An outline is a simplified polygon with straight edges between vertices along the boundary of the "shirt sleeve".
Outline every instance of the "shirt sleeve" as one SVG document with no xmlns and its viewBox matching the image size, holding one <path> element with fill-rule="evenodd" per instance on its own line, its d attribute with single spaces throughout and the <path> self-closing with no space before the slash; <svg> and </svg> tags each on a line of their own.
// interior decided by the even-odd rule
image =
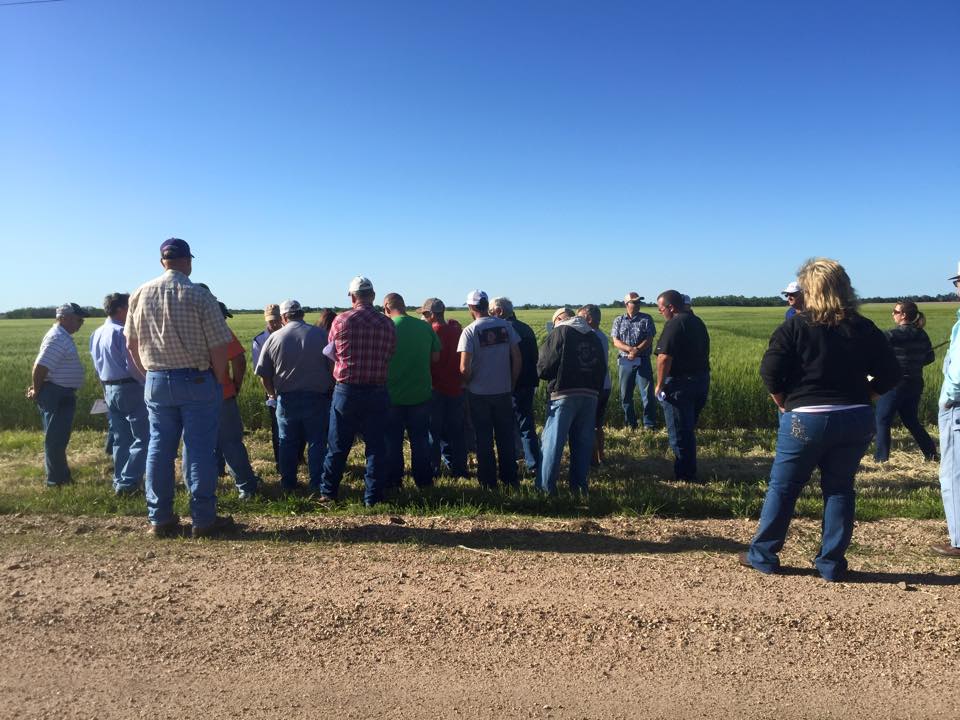
<svg viewBox="0 0 960 720">
<path fill-rule="evenodd" d="M 612 326 L 611 325 L 610 337 L 618 340 L 622 340 L 620 336 L 619 332 L 621 321 L 621 316 L 619 316 L 614 319 Z"/>
<path fill-rule="evenodd" d="M 123 333 L 128 342 L 137 340 L 138 336 L 136 322 L 138 315 L 139 293 L 135 293 L 128 299 L 128 311 L 124 327 Z"/>
<path fill-rule="evenodd" d="M 676 331 L 675 332 L 676 323 L 672 322 L 668 322 L 665 326 L 656 347 L 656 354 L 663 354 L 669 356 L 674 356 L 676 340 L 675 339 Z"/>
<path fill-rule="evenodd" d="M 792 335 L 788 330 L 790 323 L 783 323 L 772 334 L 760 365 L 760 375 L 769 393 L 778 394 L 787 390 L 786 381 L 790 376 L 797 357 Z M 666 329 L 662 335 L 666 336 Z"/>
<path fill-rule="evenodd" d="M 272 356 L 272 340 L 273 336 L 269 336 L 264 343 L 260 352 L 259 358 L 254 371 L 257 376 L 264 377 L 269 379 L 274 377 L 275 373 L 275 368 Z"/>
<path fill-rule="evenodd" d="M 230 343 L 232 338 L 232 334 L 216 301 L 209 292 L 201 292 L 197 301 L 201 326 L 209 349 Z"/>
<path fill-rule="evenodd" d="M 41 345 L 38 355 L 35 361 L 35 365 L 41 365 L 51 370 L 57 368 L 64 358 L 65 354 L 63 345 L 57 342 L 51 337 L 45 337 Z"/>
<path fill-rule="evenodd" d="M 227 355 L 228 361 L 245 354 L 244 346 L 239 341 L 234 333 L 231 332 L 231 340 L 227 349 Z"/>
<path fill-rule="evenodd" d="M 472 328 L 469 326 L 463 330 L 460 336 L 457 347 L 457 352 L 473 352 L 472 345 L 472 340 L 473 332 Z"/>
</svg>

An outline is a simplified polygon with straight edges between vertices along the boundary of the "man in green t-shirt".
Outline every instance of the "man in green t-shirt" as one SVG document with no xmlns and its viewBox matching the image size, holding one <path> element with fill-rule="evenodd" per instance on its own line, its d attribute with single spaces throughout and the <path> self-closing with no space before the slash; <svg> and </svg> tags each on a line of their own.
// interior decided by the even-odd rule
<svg viewBox="0 0 960 720">
<path fill-rule="evenodd" d="M 439 359 L 441 347 L 439 339 L 429 324 L 407 315 L 404 299 L 398 293 L 390 293 L 384 297 L 384 313 L 392 319 L 396 327 L 397 345 L 388 367 L 387 388 L 391 403 L 387 419 L 386 444 L 387 466 L 386 487 L 401 487 L 404 470 L 403 437 L 405 429 L 410 443 L 412 474 L 418 488 L 430 487 L 433 483 L 429 444 L 430 402 L 432 395 L 431 365 Z"/>
</svg>

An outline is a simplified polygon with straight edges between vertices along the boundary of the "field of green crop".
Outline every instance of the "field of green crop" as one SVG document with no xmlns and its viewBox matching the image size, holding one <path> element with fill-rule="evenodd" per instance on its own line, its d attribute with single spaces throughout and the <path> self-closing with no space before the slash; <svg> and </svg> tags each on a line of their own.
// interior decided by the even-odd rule
<svg viewBox="0 0 960 720">
<path fill-rule="evenodd" d="M 779 308 L 705 308 L 695 308 L 710 330 L 712 375 L 709 399 L 700 426 L 711 428 L 756 428 L 773 427 L 777 417 L 758 376 L 758 365 L 770 334 L 783 318 L 783 310 Z M 40 429 L 40 421 L 35 406 L 23 396 L 29 382 L 31 367 L 41 340 L 51 321 L 42 320 L 0 320 L 0 429 Z M 103 320 L 90 318 L 75 336 L 83 360 L 89 370 L 86 383 L 81 392 L 75 427 L 96 429 L 105 428 L 105 416 L 90 416 L 87 411 L 101 392 L 91 367 L 87 349 L 90 334 Z M 269 421 L 260 386 L 251 371 L 239 397 L 247 429 L 263 428 Z M 941 303 L 922 306 L 928 318 L 927 331 L 935 345 L 947 339 L 956 316 L 957 304 Z M 937 361 L 925 369 L 926 386 L 921 407 L 921 418 L 927 423 L 936 423 L 936 398 L 940 382 L 940 366 L 946 347 L 937 349 Z M 262 317 L 254 314 L 237 316 L 228 322 L 247 349 L 253 337 L 262 330 Z M 614 380 L 614 394 L 608 406 L 607 424 L 616 427 L 623 425 L 622 411 L 616 398 L 616 358 L 611 342 L 610 365 Z M 551 311 L 521 311 L 518 317 L 532 326 L 542 340 Z M 890 305 L 866 305 L 862 311 L 883 329 L 892 326 Z M 602 327 L 607 334 L 617 311 L 603 310 Z M 543 417 L 544 388 L 541 384 L 537 405 L 540 423 Z M 465 324 L 468 320 L 465 309 L 447 313 Z M 654 308 L 647 308 L 661 329 L 663 322 Z"/>
</svg>

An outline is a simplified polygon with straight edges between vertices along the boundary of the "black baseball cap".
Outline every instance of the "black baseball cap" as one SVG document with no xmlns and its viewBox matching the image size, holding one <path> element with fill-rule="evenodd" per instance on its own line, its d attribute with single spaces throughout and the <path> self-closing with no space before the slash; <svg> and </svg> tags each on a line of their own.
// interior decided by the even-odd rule
<svg viewBox="0 0 960 720">
<path fill-rule="evenodd" d="M 177 238 L 169 238 L 162 243 L 160 250 L 162 259 L 174 259 L 188 257 L 193 258 L 189 244 L 184 240 Z"/>
</svg>

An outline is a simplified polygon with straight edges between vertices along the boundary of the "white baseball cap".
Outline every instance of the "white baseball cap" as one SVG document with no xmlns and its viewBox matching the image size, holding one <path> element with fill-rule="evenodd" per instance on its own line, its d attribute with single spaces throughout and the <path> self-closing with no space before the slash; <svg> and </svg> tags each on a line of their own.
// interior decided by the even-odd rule
<svg viewBox="0 0 960 720">
<path fill-rule="evenodd" d="M 802 292 L 802 290 L 799 285 L 796 281 L 791 281 L 781 292 L 782 295 L 798 294 Z"/>
<path fill-rule="evenodd" d="M 354 294 L 360 292 L 373 292 L 374 288 L 371 280 L 365 276 L 359 275 L 351 279 L 348 289 L 348 294 Z"/>
<path fill-rule="evenodd" d="M 477 289 L 468 292 L 466 299 L 466 305 L 471 306 L 477 306 L 481 301 L 488 300 L 487 292 Z"/>
<path fill-rule="evenodd" d="M 290 299 L 282 302 L 280 306 L 280 314 L 283 315 L 300 312 L 302 309 L 301 304 L 296 300 Z"/>
</svg>

